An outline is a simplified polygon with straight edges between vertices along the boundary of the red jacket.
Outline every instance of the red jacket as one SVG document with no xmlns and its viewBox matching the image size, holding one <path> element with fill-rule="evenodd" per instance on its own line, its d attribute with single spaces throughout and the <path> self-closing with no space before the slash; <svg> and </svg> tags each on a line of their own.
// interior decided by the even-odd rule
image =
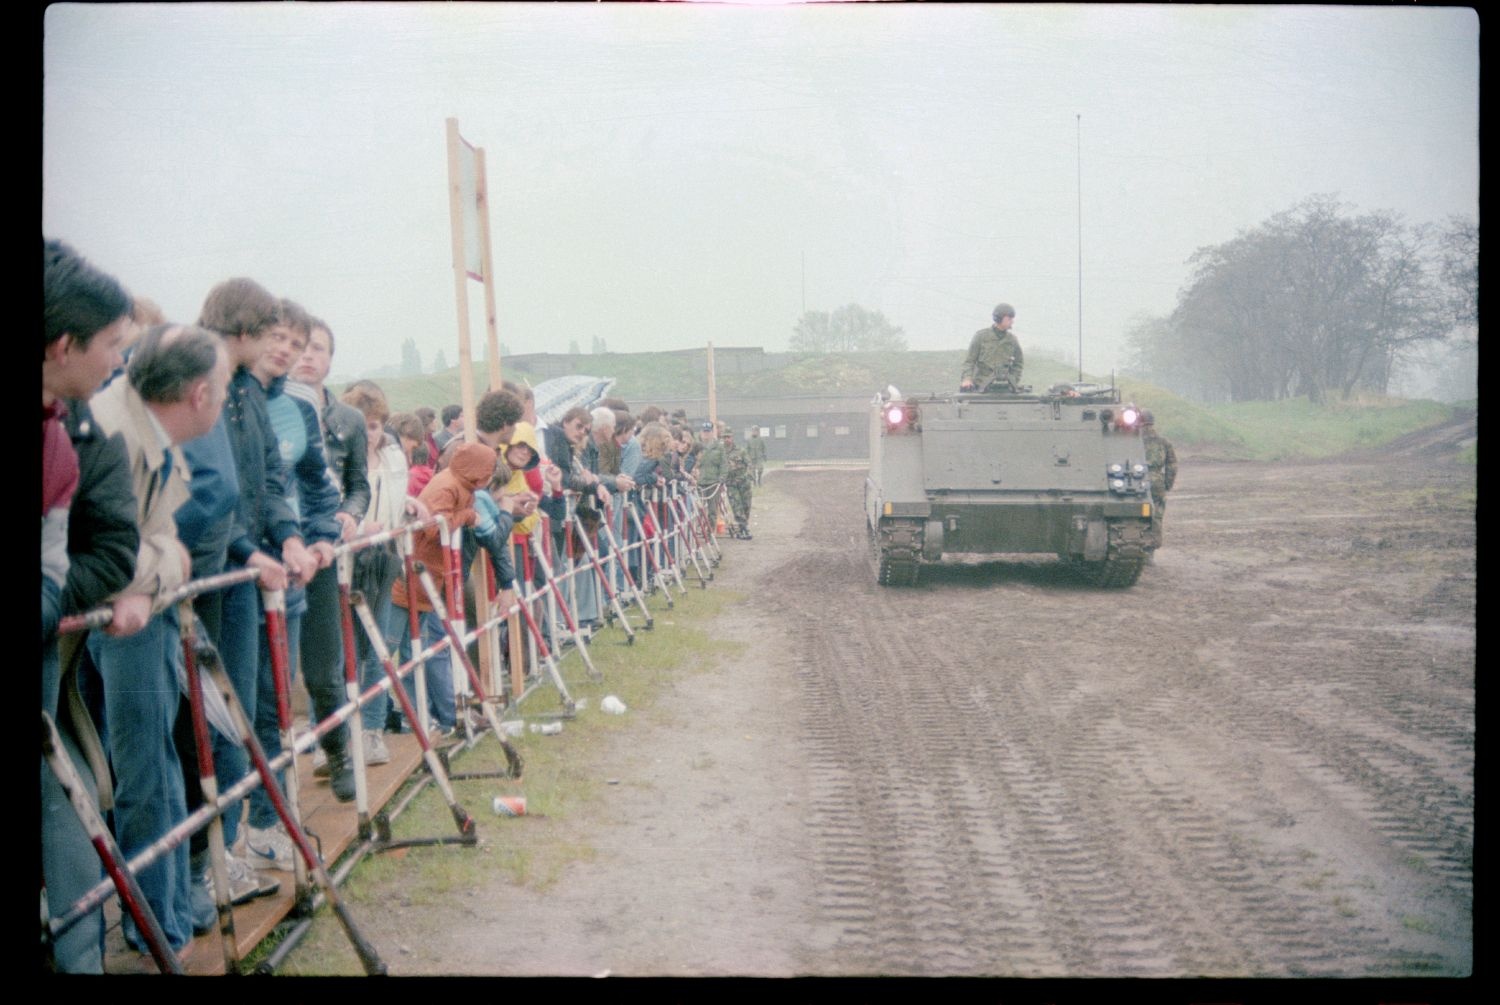
<svg viewBox="0 0 1500 1005">
<path fill-rule="evenodd" d="M 449 467 L 435 475 L 421 492 L 419 498 L 433 516 L 446 516 L 450 528 L 472 526 L 476 521 L 477 515 L 473 507 L 473 495 L 476 490 L 487 485 L 494 472 L 497 456 L 493 449 L 481 443 L 466 443 L 457 450 Z M 418 531 L 414 536 L 414 557 L 430 571 L 436 586 L 441 590 L 444 561 L 440 530 L 435 526 Z M 392 597 L 394 603 L 403 608 L 409 608 L 405 577 L 400 575 L 393 584 Z M 419 588 L 415 606 L 420 611 L 434 610 L 424 590 Z"/>
</svg>

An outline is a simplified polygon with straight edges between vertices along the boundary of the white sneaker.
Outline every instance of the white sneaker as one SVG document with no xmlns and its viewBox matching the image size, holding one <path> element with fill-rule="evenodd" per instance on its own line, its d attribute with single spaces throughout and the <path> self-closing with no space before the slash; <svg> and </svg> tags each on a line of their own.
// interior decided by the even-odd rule
<svg viewBox="0 0 1500 1005">
<path fill-rule="evenodd" d="M 275 869 L 292 872 L 294 865 L 295 847 L 280 822 L 271 828 L 261 829 L 245 825 L 245 856 L 257 869 Z"/>
<path fill-rule="evenodd" d="M 314 748 L 312 763 L 314 777 L 323 778 L 328 778 L 331 774 L 331 770 L 328 766 L 328 758 L 326 752 L 319 746 Z"/>
<path fill-rule="evenodd" d="M 379 765 L 389 763 L 391 759 L 391 755 L 383 739 L 382 733 L 377 730 L 365 730 L 363 735 L 365 764 L 370 765 Z"/>
<path fill-rule="evenodd" d="M 226 852 L 226 870 L 229 880 L 231 905 L 242 905 L 256 898 L 277 894 L 281 888 L 279 882 L 267 879 L 263 880 L 250 864 L 231 853 Z M 208 891 L 213 891 L 214 887 L 211 864 L 206 864 L 201 874 L 200 881 Z"/>
</svg>

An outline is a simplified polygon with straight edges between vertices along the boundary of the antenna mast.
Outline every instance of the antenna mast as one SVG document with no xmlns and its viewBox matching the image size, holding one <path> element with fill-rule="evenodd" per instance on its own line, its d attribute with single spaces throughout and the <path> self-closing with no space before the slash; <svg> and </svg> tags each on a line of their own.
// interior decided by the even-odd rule
<svg viewBox="0 0 1500 1005">
<path fill-rule="evenodd" d="M 1082 281 L 1082 213 L 1081 188 L 1081 113 L 1075 113 L 1077 122 L 1077 134 L 1076 151 L 1077 165 L 1078 269 L 1078 322 L 1079 328 L 1078 337 L 1079 341 L 1078 356 L 1078 381 L 1083 382 L 1083 304 Z"/>
</svg>

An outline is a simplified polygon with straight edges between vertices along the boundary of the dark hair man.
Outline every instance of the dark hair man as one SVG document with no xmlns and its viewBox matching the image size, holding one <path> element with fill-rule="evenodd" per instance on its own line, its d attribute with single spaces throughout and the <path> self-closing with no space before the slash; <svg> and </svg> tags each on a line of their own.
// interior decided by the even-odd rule
<svg viewBox="0 0 1500 1005">
<path fill-rule="evenodd" d="M 423 433 L 423 441 L 429 450 L 431 462 L 435 465 L 441 452 L 436 442 L 434 434 L 438 414 L 431 407 L 421 406 L 414 410 L 415 414 L 421 421 Z"/>
<path fill-rule="evenodd" d="M 316 571 L 318 560 L 304 545 L 297 516 L 288 498 L 287 475 L 267 410 L 265 389 L 251 371 L 270 344 L 268 336 L 280 318 L 280 301 L 252 279 L 234 278 L 216 285 L 206 298 L 197 323 L 221 336 L 233 371 L 223 419 L 240 491 L 228 523 L 225 569 L 253 568 L 261 572 L 258 583 L 239 584 L 222 591 L 222 611 L 218 642 L 224 668 L 247 715 L 254 721 L 258 704 L 261 624 L 260 590 L 284 590 L 290 582 L 303 582 Z M 280 885 L 260 878 L 238 851 L 230 856 L 232 895 L 237 900 L 274 893 Z M 248 772 L 248 756 L 237 744 L 215 734 L 214 759 L 221 787 L 226 788 Z M 225 842 L 233 849 L 240 834 L 241 806 L 237 803 L 227 808 L 223 816 Z"/>
<path fill-rule="evenodd" d="M 332 569 L 334 543 L 342 536 L 344 527 L 335 516 L 342 499 L 323 455 L 323 438 L 317 411 L 311 403 L 286 393 L 288 374 L 306 350 L 312 319 L 299 305 L 285 298 L 279 303 L 278 321 L 266 335 L 267 346 L 250 371 L 263 390 L 265 406 L 298 521 L 298 532 L 313 560 L 286 590 L 285 605 L 289 652 L 295 664 L 298 654 L 315 721 L 324 719 L 335 710 L 343 698 L 342 656 L 336 583 Z M 294 848 L 263 788 L 251 792 L 244 854 L 257 868 L 293 869 Z M 258 693 L 254 729 L 269 758 L 281 753 L 276 691 L 269 647 L 262 645 L 257 678 Z M 333 786 L 336 797 L 346 802 L 354 797 L 354 780 L 347 756 L 347 733 L 342 727 L 323 736 L 322 747 L 334 768 Z"/>
<path fill-rule="evenodd" d="M 334 353 L 334 337 L 327 323 L 317 318 L 308 318 L 306 347 L 294 365 L 286 389 L 287 393 L 309 402 L 318 414 L 328 468 L 343 497 L 335 516 L 342 525 L 342 541 L 352 538 L 370 503 L 367 448 L 368 438 L 364 415 L 331 394 L 325 386 Z"/>
<path fill-rule="evenodd" d="M 60 615 L 94 607 L 127 585 L 133 576 L 139 543 L 126 452 L 121 438 L 104 436 L 94 421 L 85 401 L 120 364 L 120 347 L 129 332 L 131 299 L 117 280 L 94 267 L 63 242 L 43 239 L 42 494 L 42 708 L 57 721 L 64 748 L 93 799 L 95 777 L 78 746 L 78 732 L 94 732 L 70 723 L 68 702 L 60 702 L 62 668 L 80 648 L 77 634 L 65 639 L 68 654 L 61 654 L 53 632 Z M 45 891 L 54 916 L 65 911 L 103 874 L 88 836 L 50 769 L 41 770 L 41 863 Z M 103 964 L 103 912 L 98 910 L 54 941 L 53 964 L 61 972 L 101 973 Z"/>
<path fill-rule="evenodd" d="M 507 390 L 501 389 L 487 392 L 476 405 L 476 434 L 477 440 L 497 450 L 509 442 L 514 432 L 516 424 L 520 422 L 524 414 L 524 405 L 518 396 Z"/>
<path fill-rule="evenodd" d="M 977 390 L 982 392 L 1001 386 L 1014 390 L 1020 386 L 1023 363 L 1022 351 L 1017 337 L 1011 330 L 1015 316 L 1015 309 L 1007 303 L 999 303 L 992 312 L 993 325 L 974 333 L 961 374 L 960 391 Z"/>
<path fill-rule="evenodd" d="M 461 405 L 451 404 L 444 407 L 441 414 L 442 428 L 434 435 L 434 440 L 439 451 L 446 449 L 448 443 L 463 433 L 463 410 Z"/>
</svg>

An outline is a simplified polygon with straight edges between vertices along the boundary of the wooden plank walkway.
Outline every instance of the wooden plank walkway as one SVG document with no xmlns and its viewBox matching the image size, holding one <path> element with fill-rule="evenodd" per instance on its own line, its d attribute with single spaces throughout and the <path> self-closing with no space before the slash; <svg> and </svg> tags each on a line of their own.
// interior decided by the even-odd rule
<svg viewBox="0 0 1500 1005">
<path fill-rule="evenodd" d="M 313 778 L 311 753 L 298 757 L 298 778 L 303 827 L 320 839 L 324 862 L 329 867 L 358 840 L 358 819 L 354 804 L 337 802 L 326 779 Z M 294 905 L 294 873 L 267 869 L 266 874 L 281 880 L 281 892 L 232 909 L 238 956 L 243 961 L 291 912 Z M 413 734 L 383 734 L 392 758 L 388 764 L 367 767 L 371 817 L 391 802 L 407 779 L 422 768 L 421 748 Z M 105 973 L 158 973 L 149 955 L 138 954 L 126 944 L 121 930 L 118 898 L 112 898 L 107 906 Z M 184 968 L 191 975 L 223 975 L 224 955 L 220 933 L 216 930 L 194 940 Z"/>
</svg>

